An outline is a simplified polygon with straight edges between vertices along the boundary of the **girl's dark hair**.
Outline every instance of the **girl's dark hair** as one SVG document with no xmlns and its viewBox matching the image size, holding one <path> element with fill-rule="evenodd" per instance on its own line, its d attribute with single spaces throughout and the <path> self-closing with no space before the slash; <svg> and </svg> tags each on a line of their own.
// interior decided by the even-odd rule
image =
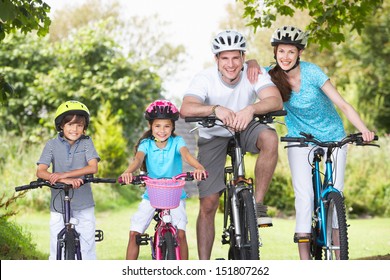
<svg viewBox="0 0 390 280">
<path fill-rule="evenodd" d="M 271 79 L 275 85 L 276 85 L 280 92 L 282 97 L 283 102 L 285 102 L 289 100 L 291 95 L 292 89 L 292 88 L 288 80 L 287 74 L 282 70 L 280 66 L 276 63 L 276 64 L 269 72 Z M 277 46 L 275 46 L 274 49 L 274 57 L 276 61 L 276 56 Z"/>
<path fill-rule="evenodd" d="M 143 139 L 153 138 L 152 131 L 152 125 L 154 120 L 150 120 L 149 122 L 149 126 L 150 126 L 149 130 L 145 131 L 138 141 L 134 147 L 134 154 L 136 154 L 138 150 L 138 148 Z M 147 172 L 147 170 L 145 160 L 144 160 L 141 166 L 140 170 L 146 172 Z M 175 127 L 175 121 L 173 120 L 171 120 L 173 127 L 172 133 L 171 135 L 172 137 L 176 137 L 176 134 L 174 133 Z"/>
</svg>

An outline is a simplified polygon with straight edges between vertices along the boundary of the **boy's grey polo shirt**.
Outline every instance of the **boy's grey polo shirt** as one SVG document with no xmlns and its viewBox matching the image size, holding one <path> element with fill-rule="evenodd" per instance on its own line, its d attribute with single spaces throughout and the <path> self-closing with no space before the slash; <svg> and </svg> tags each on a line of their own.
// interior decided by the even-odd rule
<svg viewBox="0 0 390 280">
<path fill-rule="evenodd" d="M 100 159 L 92 141 L 91 138 L 78 139 L 72 146 L 62 137 L 58 133 L 58 136 L 48 141 L 44 148 L 40 158 L 36 164 L 44 164 L 48 166 L 52 165 L 52 172 L 65 172 L 82 168 L 88 165 L 88 162 L 93 159 L 100 161 Z M 71 209 L 76 210 L 80 210 L 95 206 L 90 183 L 83 185 L 78 189 L 73 189 L 70 191 L 71 203 Z M 63 204 L 63 192 L 51 188 L 51 198 L 50 209 L 51 211 L 62 212 Z"/>
</svg>

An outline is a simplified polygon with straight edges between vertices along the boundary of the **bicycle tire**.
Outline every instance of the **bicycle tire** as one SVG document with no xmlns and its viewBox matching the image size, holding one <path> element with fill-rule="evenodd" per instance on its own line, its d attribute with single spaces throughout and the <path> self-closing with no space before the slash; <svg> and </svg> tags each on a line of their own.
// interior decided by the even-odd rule
<svg viewBox="0 0 390 280">
<path fill-rule="evenodd" d="M 76 235 L 74 230 L 72 229 L 70 229 L 65 232 L 64 245 L 64 256 L 65 260 L 75 260 L 76 250 Z"/>
<path fill-rule="evenodd" d="M 230 228 L 230 245 L 229 252 L 228 256 L 230 260 L 260 260 L 259 241 L 259 235 L 254 203 L 253 195 L 248 189 L 244 189 L 238 193 L 238 204 L 240 224 L 241 238 L 241 243 L 239 247 L 236 241 L 236 235 L 233 227 Z M 253 211 L 248 210 L 253 208 Z M 232 214 L 230 217 L 233 220 Z"/>
<path fill-rule="evenodd" d="M 244 189 L 238 193 L 239 205 L 239 215 L 241 222 L 240 224 L 241 228 L 242 240 L 241 255 L 241 259 L 250 260 L 259 260 L 260 256 L 259 247 L 260 247 L 259 240 L 259 234 L 256 214 L 254 200 L 252 193 L 248 189 Z"/>
<path fill-rule="evenodd" d="M 312 233 L 310 243 L 310 251 L 311 255 L 314 260 L 322 260 L 322 252 L 323 254 L 322 246 L 317 243 L 317 239 L 319 235 L 319 230 L 317 222 L 314 222 L 313 220 L 312 229 Z"/>
<path fill-rule="evenodd" d="M 330 260 L 336 259 L 345 260 L 349 260 L 348 251 L 348 237 L 346 217 L 345 207 L 344 200 L 343 196 L 339 193 L 335 192 L 330 192 L 327 197 L 326 209 L 326 213 L 327 221 L 326 226 L 327 236 L 325 252 L 325 259 Z M 338 236 L 334 234 L 333 228 L 337 228 L 333 218 L 335 214 L 337 219 L 338 224 Z M 338 244 L 339 249 L 332 249 L 335 244 Z M 336 256 L 338 251 L 339 258 Z"/>
<path fill-rule="evenodd" d="M 174 239 L 172 234 L 170 231 L 166 231 L 164 235 L 162 237 L 162 246 L 161 250 L 163 258 L 163 260 L 176 260 L 176 256 L 175 245 Z"/>
</svg>

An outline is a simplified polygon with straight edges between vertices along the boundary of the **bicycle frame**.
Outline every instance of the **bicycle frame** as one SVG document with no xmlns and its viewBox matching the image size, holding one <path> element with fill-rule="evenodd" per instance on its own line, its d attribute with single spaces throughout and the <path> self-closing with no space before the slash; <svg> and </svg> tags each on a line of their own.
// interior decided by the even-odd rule
<svg viewBox="0 0 390 280">
<path fill-rule="evenodd" d="M 334 187 L 332 154 L 336 148 L 340 148 L 349 143 L 354 143 L 361 146 L 366 145 L 377 146 L 379 145 L 364 143 L 361 133 L 351 134 L 340 141 L 335 141 L 323 142 L 315 139 L 313 135 L 301 132 L 302 137 L 281 137 L 281 142 L 294 142 L 299 144 L 286 146 L 286 148 L 297 147 L 308 147 L 308 143 L 314 143 L 317 147 L 313 146 L 314 151 L 312 163 L 312 181 L 314 196 L 314 205 L 312 221 L 312 234 L 311 238 L 303 238 L 301 241 L 298 237 L 296 242 L 310 242 L 311 248 L 311 254 L 314 259 L 322 259 L 322 251 L 325 251 L 325 259 L 330 260 L 334 258 L 339 259 L 348 259 L 348 236 L 345 206 L 343 193 Z M 325 172 L 322 179 L 320 168 L 320 161 L 324 158 L 325 152 L 323 148 L 327 148 L 325 166 Z M 373 140 L 379 140 L 376 135 Z"/>
<path fill-rule="evenodd" d="M 324 151 L 322 148 L 318 148 L 314 153 L 312 172 L 313 179 L 314 199 L 314 205 L 315 213 L 313 217 L 313 221 L 316 225 L 320 234 L 317 237 L 317 244 L 323 246 L 329 246 L 326 241 L 327 241 L 327 231 L 325 230 L 327 227 L 327 222 L 326 214 L 325 203 L 330 192 L 334 192 L 339 194 L 343 196 L 342 192 L 335 188 L 334 189 L 333 172 L 333 163 L 331 157 L 333 148 L 328 148 L 327 153 L 325 165 L 325 175 L 321 179 L 320 163 L 324 155 Z"/>
<path fill-rule="evenodd" d="M 230 244 L 228 259 L 254 259 L 258 260 L 260 255 L 259 248 L 262 244 L 259 234 L 256 215 L 255 202 L 253 191 L 253 179 L 245 177 L 244 155 L 241 144 L 240 132 L 235 132 L 232 136 L 232 138 L 228 144 L 228 149 L 227 153 L 231 159 L 231 167 L 226 167 L 224 172 L 225 176 L 226 189 L 224 191 L 224 216 L 223 225 L 222 244 Z M 196 122 L 203 127 L 208 128 L 217 125 L 229 130 L 229 128 L 222 124 L 217 124 L 216 121 L 222 121 L 214 116 L 208 116 L 204 117 L 186 117 L 185 122 Z M 286 115 L 286 111 L 281 110 L 263 115 L 254 115 L 257 122 L 265 124 L 273 122 L 276 116 L 282 116 Z"/>
<path fill-rule="evenodd" d="M 175 254 L 174 258 L 177 260 L 181 260 L 180 245 L 177 237 L 178 233 L 177 227 L 172 224 L 172 218 L 170 214 L 170 209 L 156 209 L 156 213 L 154 219 L 158 222 L 155 226 L 153 238 L 146 234 L 141 234 L 137 236 L 136 241 L 138 245 L 146 245 L 150 244 L 151 250 L 151 255 L 153 260 L 162 260 L 169 259 L 168 256 L 165 256 L 163 246 L 173 246 Z M 145 185 L 145 181 L 152 179 L 144 173 L 133 177 L 132 184 L 137 185 Z M 187 173 L 182 173 L 173 177 L 173 179 L 190 181 L 194 180 L 193 172 L 185 172 Z M 165 248 L 165 254 L 171 254 L 167 252 L 173 248 Z M 119 183 L 124 184 L 121 177 L 117 179 Z M 167 238 L 171 238 L 172 236 L 172 240 L 167 241 Z M 171 234 L 167 237 L 167 233 Z"/>
<path fill-rule="evenodd" d="M 38 179 L 37 181 L 33 181 L 26 185 L 15 187 L 15 191 L 21 191 L 31 189 L 40 188 L 44 186 L 51 188 L 58 189 L 64 191 L 64 206 L 63 211 L 64 228 L 58 233 L 57 238 L 57 246 L 56 259 L 60 261 L 63 257 L 62 249 L 65 249 L 65 259 L 74 259 L 81 260 L 82 258 L 80 240 L 80 234 L 76 231 L 75 226 L 74 218 L 71 217 L 71 211 L 69 191 L 72 189 L 72 185 L 70 185 L 63 183 L 56 183 L 52 185 L 49 181 L 46 181 L 42 179 Z M 87 174 L 83 180 L 83 184 L 90 183 L 116 183 L 116 179 L 98 178 L 94 178 L 93 175 Z M 96 230 L 95 235 L 95 241 L 103 241 L 103 231 L 99 230 Z M 66 245 L 68 241 L 72 245 Z"/>
<path fill-rule="evenodd" d="M 240 252 L 244 245 L 242 241 L 242 234 L 241 230 L 243 221 L 240 219 L 240 215 L 238 207 L 238 194 L 245 189 L 251 193 L 253 200 L 253 206 L 255 203 L 253 193 L 253 182 L 252 178 L 246 178 L 245 175 L 244 154 L 242 151 L 239 132 L 235 132 L 234 137 L 228 145 L 228 149 L 234 149 L 227 152 L 231 159 L 231 167 L 225 168 L 225 176 L 226 188 L 224 192 L 224 220 L 223 227 L 222 244 L 229 244 L 230 242 L 229 238 L 231 237 L 230 231 L 234 230 L 235 245 Z M 262 247 L 261 238 L 259 241 L 259 233 L 257 239 L 259 242 L 258 247 Z M 230 213 L 232 213 L 232 220 L 228 223 Z M 232 178 L 227 178 L 229 173 L 233 173 Z"/>
<path fill-rule="evenodd" d="M 154 237 L 154 241 L 151 240 L 152 257 L 153 255 L 153 251 L 155 251 L 154 255 L 154 259 L 159 260 L 164 260 L 163 252 L 162 247 L 163 246 L 162 242 L 165 242 L 162 237 L 169 231 L 174 238 L 176 260 L 181 260 L 180 245 L 177 241 L 177 233 L 178 229 L 171 223 L 172 218 L 171 217 L 169 209 L 165 209 L 158 213 L 160 219 L 157 224 L 155 230 Z"/>
</svg>

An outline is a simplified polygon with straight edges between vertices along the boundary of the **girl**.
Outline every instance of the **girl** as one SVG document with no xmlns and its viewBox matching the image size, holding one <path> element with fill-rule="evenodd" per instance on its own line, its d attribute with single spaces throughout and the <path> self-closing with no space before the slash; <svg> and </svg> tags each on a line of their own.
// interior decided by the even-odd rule
<svg viewBox="0 0 390 280">
<path fill-rule="evenodd" d="M 171 102 L 164 100 L 157 100 L 149 105 L 144 113 L 145 117 L 149 122 L 149 128 L 140 139 L 135 147 L 135 157 L 121 176 L 124 183 L 130 184 L 133 178 L 133 174 L 136 170 L 141 169 L 148 172 L 148 176 L 152 178 L 170 178 L 182 172 L 182 159 L 195 168 L 194 175 L 195 179 L 200 180 L 206 177 L 206 172 L 204 168 L 190 153 L 184 142 L 183 138 L 174 134 L 175 126 L 175 122 L 179 117 L 179 111 Z M 145 232 L 149 225 L 154 215 L 155 210 L 150 204 L 147 192 L 145 192 L 137 212 L 132 216 L 126 258 L 130 260 L 137 260 L 139 252 L 139 245 L 136 244 L 136 236 Z M 175 209 L 171 209 L 171 213 L 173 220 L 173 224 L 178 227 L 178 237 L 180 244 L 180 253 L 183 260 L 188 259 L 188 248 L 185 231 L 187 222 L 184 197 L 187 195 L 183 192 L 179 207 Z"/>
</svg>

